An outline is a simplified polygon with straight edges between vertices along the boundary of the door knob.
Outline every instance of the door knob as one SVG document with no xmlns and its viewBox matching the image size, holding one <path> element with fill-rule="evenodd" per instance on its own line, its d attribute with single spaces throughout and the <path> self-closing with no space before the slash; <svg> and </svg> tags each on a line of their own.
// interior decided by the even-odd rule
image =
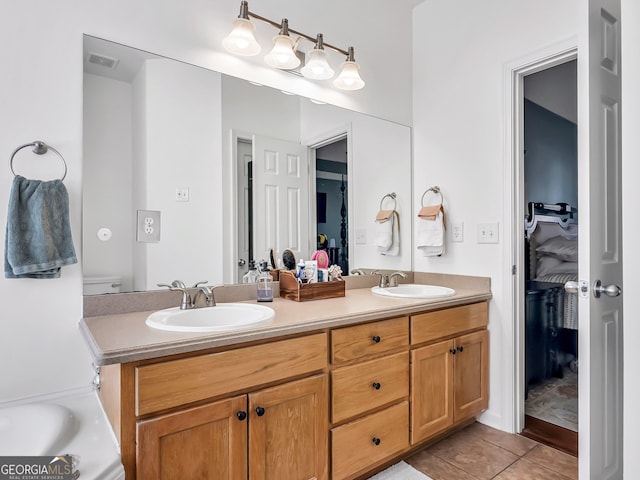
<svg viewBox="0 0 640 480">
<path fill-rule="evenodd" d="M 565 292 L 578 294 L 579 292 L 580 286 L 578 282 L 576 281 L 567 281 L 564 285 Z"/>
<path fill-rule="evenodd" d="M 246 260 L 241 258 L 238 262 L 238 266 L 242 267 L 243 266 L 246 264 Z"/>
<path fill-rule="evenodd" d="M 600 298 L 601 294 L 604 294 L 610 297 L 618 297 L 621 293 L 621 288 L 618 286 L 613 284 L 605 286 L 603 286 L 600 280 L 597 280 L 594 285 L 593 291 L 596 298 Z"/>
</svg>

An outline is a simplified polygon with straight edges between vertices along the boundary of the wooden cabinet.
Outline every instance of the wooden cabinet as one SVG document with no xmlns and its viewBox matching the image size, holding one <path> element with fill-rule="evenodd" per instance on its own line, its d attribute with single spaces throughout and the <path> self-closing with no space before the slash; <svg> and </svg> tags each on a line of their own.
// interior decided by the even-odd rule
<svg viewBox="0 0 640 480">
<path fill-rule="evenodd" d="M 331 479 L 336 480 L 355 478 L 365 473 L 369 469 L 408 449 L 409 445 L 408 425 L 409 419 L 409 322 L 407 316 L 333 330 L 331 334 L 332 355 L 331 388 L 331 424 L 332 462 Z"/>
<path fill-rule="evenodd" d="M 455 424 L 473 417 L 488 407 L 488 331 L 483 329 L 434 343 L 412 350 L 411 355 L 411 443 L 416 444 L 445 430 Z M 463 325 L 461 328 L 486 326 L 486 315 L 483 321 L 481 315 L 477 316 L 483 304 L 475 304 L 468 306 L 449 309 L 444 311 L 443 317 L 450 323 Z M 411 338 L 432 340 L 437 334 L 431 335 L 420 331 L 420 323 L 426 319 L 420 315 L 415 325 L 417 334 Z M 439 322 L 432 312 L 430 322 L 424 324 L 431 332 L 433 324 Z M 447 329 L 448 334 L 455 334 L 455 330 Z"/>
<path fill-rule="evenodd" d="M 328 384 L 326 374 L 288 383 L 249 394 L 249 479 L 254 480 L 277 480 L 281 479 L 300 480 L 316 479 L 321 480 L 328 478 L 328 413 L 327 398 Z"/>
<path fill-rule="evenodd" d="M 137 427 L 137 453 L 136 470 L 139 479 L 173 480 L 181 478 L 232 480 L 245 480 L 247 476 L 247 424 L 246 417 L 238 416 L 241 411 L 246 416 L 247 400 L 245 395 L 233 398 L 138 422 Z"/>
<path fill-rule="evenodd" d="M 327 479 L 328 426 L 327 419 L 327 375 L 318 375 L 310 378 L 292 382 L 252 393 L 139 422 L 137 426 L 137 474 L 140 479 L 173 480 L 177 478 L 195 478 L 203 480 L 246 480 L 248 471 L 251 480 L 285 479 L 298 480 Z"/>
</svg>

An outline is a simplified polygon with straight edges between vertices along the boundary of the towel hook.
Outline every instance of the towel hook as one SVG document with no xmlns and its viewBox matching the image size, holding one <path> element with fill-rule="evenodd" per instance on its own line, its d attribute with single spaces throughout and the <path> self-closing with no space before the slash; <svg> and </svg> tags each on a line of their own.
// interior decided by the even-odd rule
<svg viewBox="0 0 640 480">
<path fill-rule="evenodd" d="M 41 141 L 36 141 L 19 146 L 14 150 L 11 156 L 10 161 L 10 168 L 15 178 L 16 174 L 13 167 L 13 161 L 16 154 L 22 149 L 28 147 L 32 147 L 33 154 L 41 155 L 45 154 L 49 150 L 53 151 L 59 157 L 62 162 L 64 170 L 60 181 L 62 181 L 66 178 L 67 170 L 67 166 L 66 162 L 60 152 L 54 148 Z"/>
<path fill-rule="evenodd" d="M 425 207 L 424 203 L 424 199 L 427 194 L 427 193 L 432 192 L 437 195 L 440 195 L 440 200 L 442 204 L 443 202 L 443 196 L 440 187 L 436 186 L 435 186 L 428 188 L 423 194 L 421 198 L 421 206 Z"/>
<path fill-rule="evenodd" d="M 394 203 L 392 211 L 393 209 L 395 212 L 397 205 L 396 194 L 397 193 L 393 192 L 383 196 L 380 202 L 380 208 L 378 209 L 382 210 L 382 206 L 386 197 L 388 197 L 392 199 Z"/>
</svg>

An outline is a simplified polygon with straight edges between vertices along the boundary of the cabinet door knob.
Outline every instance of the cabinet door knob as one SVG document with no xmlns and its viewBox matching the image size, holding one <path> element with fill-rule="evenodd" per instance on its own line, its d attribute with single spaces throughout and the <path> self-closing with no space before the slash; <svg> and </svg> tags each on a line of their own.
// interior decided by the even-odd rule
<svg viewBox="0 0 640 480">
<path fill-rule="evenodd" d="M 262 407 L 257 407 L 256 410 L 256 414 L 259 416 L 263 416 L 265 412 L 265 409 Z"/>
<path fill-rule="evenodd" d="M 373 384 L 372 382 L 372 386 L 375 390 L 379 390 L 381 388 L 381 384 L 378 382 L 374 382 Z"/>
<path fill-rule="evenodd" d="M 242 421 L 246 419 L 247 417 L 247 413 L 244 411 L 238 411 L 236 414 L 238 420 Z"/>
<path fill-rule="evenodd" d="M 463 346 L 458 346 L 457 349 L 459 352 L 463 352 L 464 348 Z"/>
<path fill-rule="evenodd" d="M 456 349 L 450 349 L 450 353 L 453 355 L 457 354 L 456 353 Z"/>
<path fill-rule="evenodd" d="M 372 441 L 376 446 L 380 445 L 381 441 L 380 438 L 374 437 L 373 436 Z"/>
<path fill-rule="evenodd" d="M 375 343 L 379 343 L 381 340 L 380 336 L 375 335 L 375 336 L 372 337 L 372 341 Z"/>
</svg>

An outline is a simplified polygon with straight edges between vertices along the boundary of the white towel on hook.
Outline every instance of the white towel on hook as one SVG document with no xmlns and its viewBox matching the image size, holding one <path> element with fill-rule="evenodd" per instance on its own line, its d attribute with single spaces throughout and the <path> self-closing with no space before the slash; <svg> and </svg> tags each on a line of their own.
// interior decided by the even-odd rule
<svg viewBox="0 0 640 480">
<path fill-rule="evenodd" d="M 425 257 L 436 256 L 441 256 L 445 250 L 445 231 L 444 210 L 442 204 L 432 206 L 422 207 L 418 215 L 417 247 Z"/>
<path fill-rule="evenodd" d="M 383 255 L 398 256 L 400 248 L 399 241 L 399 214 L 394 210 L 380 210 L 376 216 L 376 224 L 375 242 L 378 252 Z"/>
</svg>

